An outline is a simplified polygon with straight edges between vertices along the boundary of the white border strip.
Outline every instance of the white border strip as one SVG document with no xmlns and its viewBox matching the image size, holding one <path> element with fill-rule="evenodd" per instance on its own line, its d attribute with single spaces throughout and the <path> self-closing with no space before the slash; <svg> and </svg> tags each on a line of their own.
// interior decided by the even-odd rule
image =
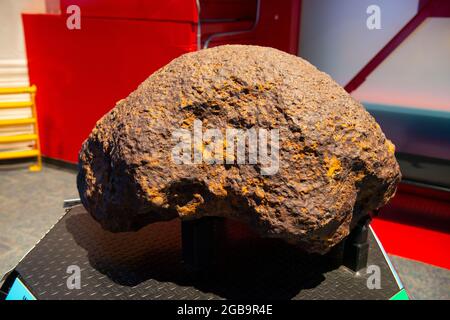
<svg viewBox="0 0 450 320">
<path fill-rule="evenodd" d="M 389 258 L 384 248 L 376 234 L 373 229 L 371 225 L 369 225 L 369 227 L 378 245 L 381 250 L 386 261 L 390 269 L 393 274 L 398 286 L 400 290 L 404 289 L 404 287 L 399 276 L 396 271 Z"/>
</svg>

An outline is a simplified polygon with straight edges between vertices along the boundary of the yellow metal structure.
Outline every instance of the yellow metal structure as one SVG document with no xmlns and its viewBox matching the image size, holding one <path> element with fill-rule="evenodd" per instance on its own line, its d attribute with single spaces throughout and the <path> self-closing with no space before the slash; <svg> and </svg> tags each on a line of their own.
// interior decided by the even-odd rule
<svg viewBox="0 0 450 320">
<path fill-rule="evenodd" d="M 20 134 L 22 135 L 4 136 L 0 136 L 0 143 L 8 143 L 17 142 L 28 141 L 32 141 L 37 139 L 37 135 L 35 134 Z"/>
<path fill-rule="evenodd" d="M 10 119 L 0 120 L 0 126 L 19 125 L 28 124 L 32 124 L 36 122 L 36 119 L 34 118 L 23 118 L 19 119 Z"/>
<path fill-rule="evenodd" d="M 13 108 L 19 108 L 32 107 L 32 102 L 30 101 L 22 101 L 18 102 L 0 102 L 0 109 Z"/>
<path fill-rule="evenodd" d="M 29 150 L 0 152 L 0 160 L 33 157 L 37 157 L 37 163 L 29 167 L 30 171 L 40 171 L 42 167 L 42 163 L 39 138 L 37 116 L 35 100 L 36 90 L 36 85 L 28 87 L 4 88 L 0 88 L 0 95 L 18 94 L 22 94 L 26 93 L 30 94 L 30 101 L 10 102 L 0 102 L 0 109 L 25 108 L 31 108 L 32 117 L 28 118 L 12 119 L 0 120 L 0 126 L 7 126 L 18 125 L 33 124 L 34 133 L 30 134 L 24 134 L 8 136 L 0 136 L 0 144 L 27 141 L 35 141 L 34 149 Z"/>
</svg>

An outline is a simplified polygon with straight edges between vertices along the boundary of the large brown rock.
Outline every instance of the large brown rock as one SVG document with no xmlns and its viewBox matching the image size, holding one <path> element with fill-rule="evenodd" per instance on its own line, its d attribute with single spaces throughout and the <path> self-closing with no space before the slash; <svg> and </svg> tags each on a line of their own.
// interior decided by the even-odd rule
<svg viewBox="0 0 450 320">
<path fill-rule="evenodd" d="M 78 187 L 83 204 L 90 213 L 104 228 L 115 232 L 136 230 L 152 222 L 176 218 L 189 219 L 205 216 L 225 216 L 246 222 L 263 236 L 278 237 L 299 245 L 307 251 L 323 253 L 344 238 L 361 217 L 382 206 L 393 196 L 400 178 L 400 171 L 394 155 L 394 146 L 385 136 L 371 115 L 325 73 L 319 71 L 305 60 L 271 48 L 233 45 L 213 48 L 183 55 L 153 74 L 125 99 L 118 102 L 114 108 L 99 120 L 80 151 L 79 162 Z M 261 128 L 279 130 L 279 169 L 274 175 L 261 175 L 261 164 L 176 164 L 171 157 L 175 142 L 172 138 L 173 131 L 182 128 L 191 130 L 195 119 L 203 121 L 203 128 L 236 128 L 240 129 Z"/>
</svg>

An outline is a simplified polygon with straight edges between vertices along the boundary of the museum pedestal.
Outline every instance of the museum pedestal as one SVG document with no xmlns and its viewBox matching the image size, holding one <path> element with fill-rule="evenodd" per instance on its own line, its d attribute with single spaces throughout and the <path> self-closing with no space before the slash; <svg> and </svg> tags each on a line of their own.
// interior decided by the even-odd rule
<svg viewBox="0 0 450 320">
<path fill-rule="evenodd" d="M 339 250 L 324 256 L 303 253 L 297 248 L 278 239 L 261 238 L 239 223 L 222 218 L 209 218 L 203 221 L 191 221 L 182 223 L 178 220 L 152 224 L 136 232 L 114 234 L 102 229 L 81 206 L 75 206 L 68 211 L 45 236 L 19 263 L 5 278 L 1 290 L 8 299 L 258 299 L 389 299 L 400 296 L 407 297 L 394 269 L 371 228 L 367 226 L 367 266 L 356 272 L 345 266 L 345 255 L 341 257 L 344 264 L 339 264 Z M 379 271 L 380 288 L 373 288 L 374 273 Z M 79 274 L 79 290 L 73 285 L 77 270 Z M 201 242 L 210 238 L 209 244 Z M 344 253 L 349 251 L 343 248 Z"/>
</svg>

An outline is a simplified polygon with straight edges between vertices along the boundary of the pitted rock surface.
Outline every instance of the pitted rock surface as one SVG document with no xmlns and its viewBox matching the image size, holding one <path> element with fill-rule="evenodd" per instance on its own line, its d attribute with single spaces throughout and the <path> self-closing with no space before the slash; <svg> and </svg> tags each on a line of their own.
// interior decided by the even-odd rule
<svg viewBox="0 0 450 320">
<path fill-rule="evenodd" d="M 114 232 L 138 230 L 149 223 L 176 218 L 193 219 L 205 216 L 222 216 L 243 221 L 264 236 L 281 238 L 298 245 L 308 252 L 324 253 L 347 236 L 359 219 L 387 203 L 394 194 L 401 175 L 394 154 L 394 146 L 385 136 L 373 117 L 341 87 L 328 76 L 303 59 L 271 48 L 253 46 L 227 45 L 186 54 L 174 60 L 153 74 L 125 99 L 118 102 L 114 108 L 100 119 L 83 145 L 79 155 L 78 189 L 85 209 L 106 229 Z M 203 129 L 216 128 L 223 130 L 227 128 L 244 129 L 259 128 L 279 130 L 279 169 L 274 175 L 261 175 L 261 163 L 253 164 L 176 164 L 172 157 L 172 151 L 176 143 L 172 136 L 173 132 L 181 128 L 192 131 L 195 119 L 202 121 Z"/>
</svg>

